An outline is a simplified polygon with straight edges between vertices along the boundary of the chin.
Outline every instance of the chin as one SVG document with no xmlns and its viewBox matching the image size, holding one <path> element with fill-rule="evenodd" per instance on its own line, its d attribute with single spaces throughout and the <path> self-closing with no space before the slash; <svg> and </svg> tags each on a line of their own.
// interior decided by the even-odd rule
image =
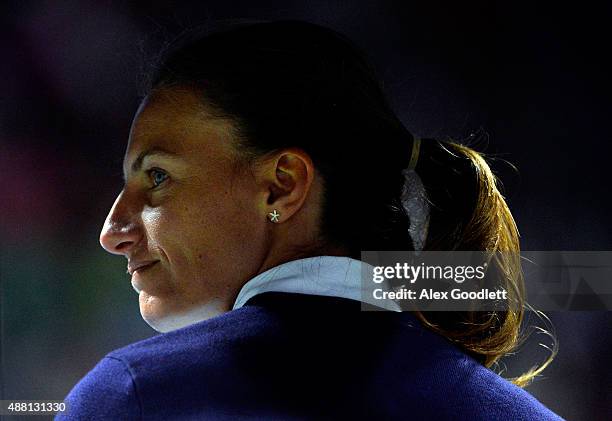
<svg viewBox="0 0 612 421">
<path fill-rule="evenodd" d="M 165 299 L 150 295 L 140 290 L 139 299 L 141 316 L 148 325 L 158 332 L 165 333 L 173 331 L 217 316 L 227 311 L 222 304 L 220 300 L 210 300 L 206 303 L 186 308 L 182 306 L 170 303 Z"/>
</svg>

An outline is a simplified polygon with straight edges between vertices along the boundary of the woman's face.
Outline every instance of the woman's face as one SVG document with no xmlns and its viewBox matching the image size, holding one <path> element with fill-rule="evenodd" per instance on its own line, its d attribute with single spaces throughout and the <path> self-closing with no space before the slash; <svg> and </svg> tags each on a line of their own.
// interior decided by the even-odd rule
<svg viewBox="0 0 612 421">
<path fill-rule="evenodd" d="M 146 322 L 159 331 L 168 331 L 231 309 L 234 300 L 244 282 L 258 273 L 266 256 L 265 232 L 268 226 L 256 199 L 258 195 L 256 182 L 237 166 L 237 157 L 232 144 L 230 122 L 210 116 L 191 90 L 158 91 L 144 100 L 134 119 L 124 160 L 125 185 L 109 213 L 100 236 L 100 242 L 107 251 L 127 257 L 132 286 L 138 292 L 141 313 Z"/>
</svg>

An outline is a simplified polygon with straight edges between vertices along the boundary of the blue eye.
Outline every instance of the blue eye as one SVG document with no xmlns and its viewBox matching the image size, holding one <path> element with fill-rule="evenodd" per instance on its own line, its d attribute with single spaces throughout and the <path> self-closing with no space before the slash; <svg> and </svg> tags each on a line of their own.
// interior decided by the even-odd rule
<svg viewBox="0 0 612 421">
<path fill-rule="evenodd" d="M 154 187 L 157 187 L 163 183 L 168 177 L 168 175 L 164 172 L 158 169 L 153 169 L 149 171 L 149 175 L 154 185 Z"/>
</svg>

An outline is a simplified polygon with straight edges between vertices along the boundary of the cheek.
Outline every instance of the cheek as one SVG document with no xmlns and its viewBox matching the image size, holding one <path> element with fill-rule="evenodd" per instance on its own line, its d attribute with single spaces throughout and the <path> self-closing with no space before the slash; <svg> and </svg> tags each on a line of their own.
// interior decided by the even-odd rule
<svg viewBox="0 0 612 421">
<path fill-rule="evenodd" d="M 196 213 L 190 213 L 187 219 L 191 221 L 188 233 L 192 264 L 199 266 L 201 275 L 213 283 L 217 283 L 224 287 L 234 287 L 236 283 L 244 282 L 251 277 L 258 269 L 263 259 L 264 247 L 265 221 L 259 221 L 256 212 L 250 207 L 228 195 L 217 195 L 217 199 L 213 204 L 202 201 Z"/>
<path fill-rule="evenodd" d="M 142 221 L 146 231 L 148 238 L 155 238 L 160 231 L 160 227 L 164 222 L 165 216 L 163 211 L 159 208 L 147 208 L 142 213 Z"/>
<path fill-rule="evenodd" d="M 227 193 L 213 195 L 196 195 L 151 209 L 143 216 L 149 239 L 149 247 L 166 256 L 176 274 L 196 276 L 208 275 L 207 278 L 224 278 L 236 269 L 241 268 L 245 272 L 245 266 L 253 265 L 255 260 L 261 255 L 262 245 L 266 221 L 259 221 L 255 211 Z"/>
<path fill-rule="evenodd" d="M 150 250 L 167 260 L 166 270 L 170 277 L 168 281 L 174 284 L 174 289 L 182 294 L 197 295 L 226 295 L 237 292 L 244 282 L 256 274 L 265 258 L 265 235 L 268 222 L 264 217 L 262 221 L 254 206 L 249 201 L 249 192 L 224 190 L 212 185 L 182 191 L 156 208 L 149 209 L 143 217 L 148 233 Z"/>
<path fill-rule="evenodd" d="M 225 266 L 229 264 L 239 264 L 240 256 L 246 257 L 251 254 L 257 254 L 260 247 L 258 243 L 263 234 L 262 226 L 266 226 L 257 221 L 257 216 L 249 209 L 229 200 L 217 202 L 213 208 L 203 207 L 200 213 L 192 218 L 193 224 L 197 229 L 193 244 L 199 243 L 204 249 L 200 251 L 199 255 L 207 256 L 209 261 L 214 260 Z"/>
<path fill-rule="evenodd" d="M 189 211 L 188 207 L 180 203 L 165 203 L 156 207 L 145 209 L 142 214 L 143 225 L 146 231 L 147 247 L 152 256 L 166 262 L 166 269 L 176 274 L 177 269 L 184 269 L 192 267 L 189 258 L 189 253 L 194 241 L 192 237 L 198 228 L 194 224 L 195 215 Z"/>
</svg>

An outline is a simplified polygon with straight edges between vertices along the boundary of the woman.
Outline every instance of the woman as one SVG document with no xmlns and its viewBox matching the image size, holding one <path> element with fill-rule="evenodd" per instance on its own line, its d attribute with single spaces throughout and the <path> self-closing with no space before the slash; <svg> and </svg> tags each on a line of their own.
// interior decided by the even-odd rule
<svg viewBox="0 0 612 421">
<path fill-rule="evenodd" d="M 101 245 L 109 252 L 125 256 L 144 320 L 162 334 L 108 354 L 69 394 L 67 419 L 478 419 L 559 419 L 529 394 L 487 368 L 516 347 L 524 310 L 477 312 L 362 312 L 359 291 L 362 250 L 454 250 L 519 251 L 518 236 L 514 221 L 483 158 L 468 147 L 432 139 L 417 140 L 392 112 L 368 63 L 348 41 L 333 31 L 301 22 L 274 22 L 242 26 L 205 36 L 187 35 L 165 51 L 133 122 L 124 162 L 125 186 L 112 207 L 100 236 Z M 493 263 L 502 271 L 511 299 L 523 301 L 519 262 L 501 258 Z M 512 380 L 524 386 L 541 368 Z"/>
</svg>

